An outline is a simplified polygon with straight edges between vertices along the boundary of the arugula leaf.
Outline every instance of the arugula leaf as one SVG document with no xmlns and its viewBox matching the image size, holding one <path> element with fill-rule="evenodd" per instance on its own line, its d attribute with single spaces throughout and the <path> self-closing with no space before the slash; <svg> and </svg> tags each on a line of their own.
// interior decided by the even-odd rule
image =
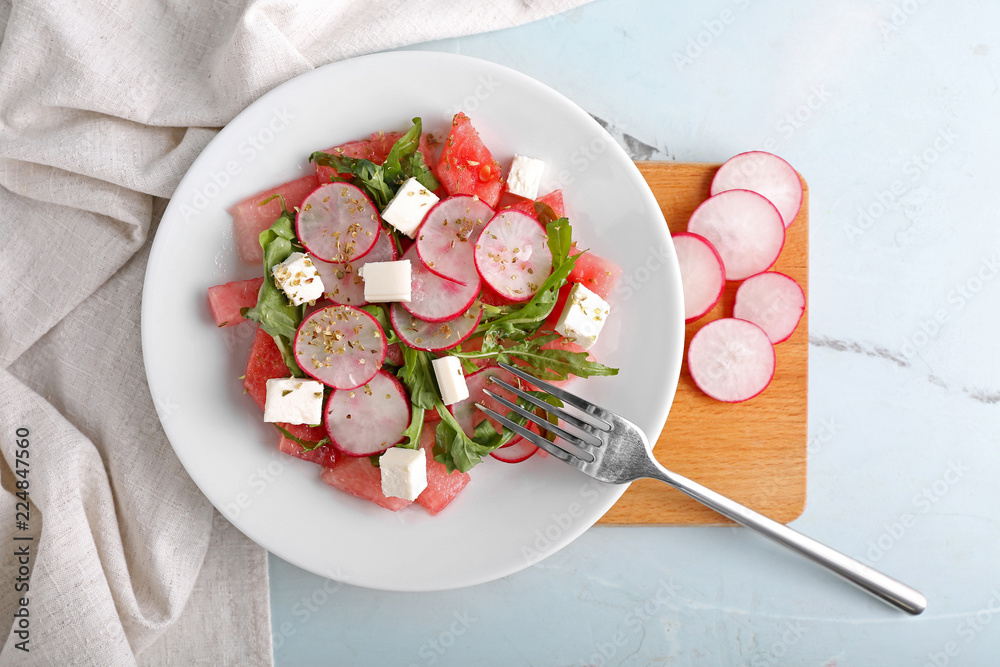
<svg viewBox="0 0 1000 667">
<path fill-rule="evenodd" d="M 275 427 L 287 438 L 297 443 L 302 446 L 304 451 L 312 451 L 331 442 L 329 437 L 324 438 L 317 442 L 303 440 L 295 436 L 285 429 L 275 423 Z"/>
<path fill-rule="evenodd" d="M 304 377 L 303 371 L 299 368 L 294 356 L 291 343 L 303 318 L 305 305 L 293 306 L 271 276 L 273 267 L 287 259 L 293 252 L 301 249 L 297 242 L 294 231 L 294 219 L 292 213 L 285 209 L 271 227 L 259 234 L 259 242 L 263 250 L 263 262 L 265 279 L 256 304 L 253 308 L 241 309 L 243 316 L 255 322 L 266 332 L 272 336 L 287 366 L 294 377 Z"/>
<path fill-rule="evenodd" d="M 415 350 L 400 341 L 399 345 L 404 357 L 404 365 L 399 369 L 397 376 L 408 389 L 412 405 L 426 410 L 433 409 L 440 400 L 437 389 L 431 364 L 432 358 L 429 352 Z"/>
<path fill-rule="evenodd" d="M 353 176 L 352 182 L 366 192 L 381 211 L 393 197 L 401 184 L 411 177 L 416 178 L 426 189 L 435 190 L 441 186 L 426 164 L 418 148 L 422 129 L 421 119 L 416 116 L 410 129 L 393 144 L 383 165 L 377 165 L 370 160 L 315 151 L 309 158 L 311 162 L 333 168 L 339 173 L 347 173 Z"/>
<path fill-rule="evenodd" d="M 424 408 L 417 406 L 411 406 L 411 421 L 408 427 L 402 433 L 406 440 L 395 446 L 399 447 L 413 449 L 418 449 L 421 438 L 425 412 Z"/>
<path fill-rule="evenodd" d="M 333 168 L 339 173 L 348 173 L 353 175 L 352 183 L 362 189 L 382 211 L 395 192 L 385 181 L 383 167 L 363 158 L 356 158 L 321 152 L 314 152 L 309 158 L 311 162 Z M 338 178 L 334 180 L 347 180 Z"/>
<path fill-rule="evenodd" d="M 478 463 L 496 447 L 478 443 L 468 437 L 463 431 L 449 410 L 438 400 L 434 406 L 441 418 L 435 433 L 434 459 L 445 466 L 449 474 L 455 470 L 462 472 L 467 472 Z"/>
<path fill-rule="evenodd" d="M 493 451 L 505 445 L 519 434 L 504 427 L 499 432 L 488 419 L 484 419 L 477 425 L 471 438 L 464 433 L 454 418 L 444 405 L 440 402 L 435 406 L 442 419 L 435 431 L 434 459 L 445 466 L 449 474 L 453 471 L 467 472 Z M 556 397 L 538 391 L 529 391 L 528 393 L 544 400 L 557 407 L 562 407 L 562 402 Z M 528 419 L 512 411 L 505 416 L 522 427 L 527 423 Z M 517 398 L 517 404 L 525 409 L 534 410 L 534 406 L 522 398 Z"/>
<path fill-rule="evenodd" d="M 572 244 L 572 230 L 567 218 L 564 217 L 546 222 L 547 242 L 553 258 L 552 262 L 553 269 L 557 269 L 567 260 Z M 551 208 L 544 204 L 542 204 L 553 215 Z"/>
<path fill-rule="evenodd" d="M 410 156 L 403 159 L 404 173 L 408 173 L 427 189 L 431 191 L 437 190 L 441 185 L 432 172 L 430 168 L 426 163 L 423 154 L 418 150 Z"/>
<path fill-rule="evenodd" d="M 488 345 L 485 340 L 482 350 L 470 352 L 452 351 L 447 352 L 461 360 L 490 359 L 498 362 L 511 363 L 513 359 L 521 360 L 529 367 L 524 369 L 542 380 L 566 380 L 569 375 L 584 377 L 617 375 L 618 369 L 588 360 L 587 352 L 574 352 L 564 349 L 542 349 L 543 346 L 559 338 L 558 334 L 545 334 L 522 340 L 506 347 L 498 344 Z"/>
</svg>

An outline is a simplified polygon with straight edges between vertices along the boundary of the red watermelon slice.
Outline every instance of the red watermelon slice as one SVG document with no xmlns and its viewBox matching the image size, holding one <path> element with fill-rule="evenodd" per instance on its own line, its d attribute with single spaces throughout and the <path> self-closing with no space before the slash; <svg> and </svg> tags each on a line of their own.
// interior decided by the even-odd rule
<svg viewBox="0 0 1000 667">
<path fill-rule="evenodd" d="M 424 451 L 427 458 L 427 488 L 417 497 L 416 502 L 425 508 L 430 514 L 435 515 L 445 508 L 469 482 L 471 478 L 469 474 L 456 471 L 449 475 L 444 465 L 433 459 L 434 429 L 433 425 L 425 425 L 421 440 L 421 447 Z"/>
<path fill-rule="evenodd" d="M 315 463 L 325 468 L 329 468 L 334 466 L 336 462 L 336 452 L 332 445 L 327 444 L 310 451 L 305 451 L 301 445 L 281 434 L 279 442 L 279 450 L 284 453 L 289 454 L 298 458 Z M 318 428 L 321 433 L 320 438 L 327 437 L 324 429 Z M 296 434 L 299 439 L 317 441 L 310 438 L 305 438 Z"/>
<path fill-rule="evenodd" d="M 289 377 L 290 373 L 272 337 L 258 327 L 251 349 L 243 381 L 245 390 L 263 411 L 266 397 L 266 383 L 268 379 Z M 302 424 L 290 424 L 278 422 L 277 425 L 303 441 L 317 442 L 328 436 L 325 429 L 321 426 L 314 427 Z M 280 450 L 297 456 L 295 451 L 286 451 L 286 449 L 295 449 L 298 453 L 307 454 L 299 457 L 308 460 L 314 459 L 306 455 L 315 453 L 313 452 L 302 452 L 302 447 L 290 439 L 287 444 L 283 443 L 285 439 L 283 435 L 279 446 Z M 315 451 L 325 450 L 328 446 L 324 446 Z"/>
<path fill-rule="evenodd" d="M 340 458 L 333 467 L 325 469 L 321 476 L 322 480 L 329 485 L 360 498 L 371 501 L 382 507 L 393 511 L 397 511 L 411 504 L 411 501 L 394 497 L 387 497 L 382 493 L 380 469 L 373 466 L 367 457 L 345 457 Z"/>
<path fill-rule="evenodd" d="M 238 255 L 242 261 L 253 264 L 262 262 L 263 256 L 259 241 L 259 234 L 269 228 L 282 213 L 280 200 L 275 199 L 261 207 L 260 202 L 264 201 L 275 194 L 281 194 L 289 211 L 300 205 L 307 195 L 317 188 L 315 173 L 307 176 L 291 181 L 252 196 L 232 206 L 229 211 L 233 219 L 234 237 Z"/>
<path fill-rule="evenodd" d="M 449 195 L 464 194 L 477 196 L 492 208 L 496 207 L 502 190 L 501 167 L 483 143 L 468 117 L 460 111 L 453 119 L 451 131 L 445 142 L 441 156 L 438 161 L 436 175 Z"/>
<path fill-rule="evenodd" d="M 568 277 L 568 282 L 581 284 L 602 298 L 606 298 L 614 286 L 622 271 L 620 267 L 612 262 L 597 255 L 588 250 L 582 257 L 577 260 L 573 270 Z M 570 256 L 579 255 L 582 251 L 575 247 L 570 250 Z"/>
<path fill-rule="evenodd" d="M 394 143 L 403 135 L 399 132 L 386 132 L 374 133 L 367 139 L 349 142 L 328 149 L 323 152 L 349 157 L 367 159 L 378 165 L 383 164 Z M 426 164 L 434 171 L 435 162 L 427 133 L 422 133 L 417 149 L 422 153 Z M 315 171 L 318 183 L 328 183 L 333 176 L 337 175 L 336 170 L 331 167 L 315 164 Z M 341 174 L 342 178 L 350 178 L 352 174 Z"/>
<path fill-rule="evenodd" d="M 504 208 L 511 208 L 522 212 L 538 220 L 534 205 L 536 202 L 548 204 L 553 210 L 557 218 L 565 217 L 565 208 L 562 190 L 558 189 L 533 201 L 528 199 L 508 194 L 506 196 L 515 200 L 506 207 L 501 201 L 501 210 Z"/>
<path fill-rule="evenodd" d="M 289 377 L 290 373 L 273 338 L 262 329 L 258 328 L 252 345 L 243 380 L 244 387 L 263 412 L 266 396 L 266 383 L 267 379 Z"/>
<path fill-rule="evenodd" d="M 264 277 L 227 283 L 210 287 L 208 293 L 209 308 L 218 327 L 234 326 L 244 321 L 239 310 L 244 307 L 251 308 L 256 305 L 260 288 L 263 283 Z"/>
</svg>

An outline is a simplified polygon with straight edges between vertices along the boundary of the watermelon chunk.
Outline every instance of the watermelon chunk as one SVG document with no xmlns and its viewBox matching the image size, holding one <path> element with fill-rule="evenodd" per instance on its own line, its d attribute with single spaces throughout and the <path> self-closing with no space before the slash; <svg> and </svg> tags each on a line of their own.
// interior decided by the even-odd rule
<svg viewBox="0 0 1000 667">
<path fill-rule="evenodd" d="M 332 445 L 326 444 L 311 451 L 305 451 L 301 445 L 281 434 L 279 442 L 279 450 L 284 453 L 289 454 L 298 458 L 315 463 L 325 468 L 332 468 L 336 463 L 336 452 Z M 322 435 L 319 437 L 326 437 L 326 433 L 320 428 Z M 301 439 L 306 440 L 308 439 L 296 434 Z"/>
<path fill-rule="evenodd" d="M 500 166 L 483 143 L 468 117 L 460 111 L 453 119 L 452 127 L 438 162 L 436 174 L 449 195 L 464 194 L 477 196 L 492 208 L 496 207 L 503 187 Z"/>
<path fill-rule="evenodd" d="M 542 328 L 549 330 L 554 330 L 557 322 L 565 307 L 569 292 L 572 288 L 573 284 L 568 282 L 561 287 L 558 294 L 557 299 L 552 311 L 546 319 Z"/>
<path fill-rule="evenodd" d="M 558 189 L 554 191 L 536 199 L 535 201 L 512 195 L 507 195 L 516 199 L 506 207 L 501 204 L 501 210 L 504 208 L 509 208 L 520 211 L 538 220 L 534 205 L 536 202 L 548 204 L 553 210 L 557 218 L 565 217 L 565 208 L 562 190 Z"/>
<path fill-rule="evenodd" d="M 243 380 L 245 390 L 263 411 L 266 397 L 266 383 L 268 379 L 290 377 L 290 373 L 273 338 L 258 327 L 251 349 Z M 291 424 L 279 422 L 276 424 L 303 441 L 317 442 L 328 436 L 324 427 L 301 424 Z M 302 454 L 302 447 L 289 439 L 289 444 Z M 279 449 L 286 450 L 279 442 Z M 300 456 L 308 460 L 313 460 L 305 456 Z"/>
<path fill-rule="evenodd" d="M 449 475 L 445 466 L 433 459 L 434 429 L 426 427 L 422 434 L 420 446 L 427 458 L 427 486 L 417 498 L 415 502 L 421 505 L 432 515 L 436 515 L 448 505 L 468 483 L 472 477 L 468 474 L 456 471 Z"/>
<path fill-rule="evenodd" d="M 243 380 L 244 387 L 263 412 L 266 396 L 266 383 L 267 379 L 289 377 L 290 373 L 273 338 L 262 329 L 258 328 L 252 345 Z"/>
<path fill-rule="evenodd" d="M 256 305 L 260 288 L 264 281 L 263 277 L 246 280 L 230 282 L 222 285 L 213 286 L 208 289 L 208 300 L 211 313 L 218 327 L 234 326 L 244 321 L 239 309 L 246 307 L 251 308 Z"/>
<path fill-rule="evenodd" d="M 503 306 L 518 303 L 502 295 L 485 283 L 482 282 L 480 298 L 482 304 L 494 306 Z"/>
<path fill-rule="evenodd" d="M 369 139 L 353 141 L 330 148 L 323 152 L 349 157 L 367 159 L 378 165 L 383 164 L 394 143 L 403 135 L 399 132 L 378 132 L 372 134 Z M 418 149 L 422 154 L 427 165 L 434 171 L 434 164 L 433 151 L 427 133 L 422 133 L 418 145 Z M 319 183 L 329 183 L 331 178 L 338 175 L 334 168 L 316 164 L 314 169 Z M 339 174 L 344 178 L 351 178 L 352 174 Z"/>
<path fill-rule="evenodd" d="M 581 284 L 601 297 L 606 298 L 614 286 L 622 271 L 620 267 L 612 262 L 597 255 L 588 250 L 584 255 L 577 260 L 573 270 L 568 277 L 568 282 Z M 570 250 L 570 256 L 579 255 L 582 251 L 575 247 Z"/>
<path fill-rule="evenodd" d="M 262 249 L 259 244 L 259 234 L 269 228 L 282 213 L 280 200 L 276 199 L 263 206 L 259 203 L 276 194 L 281 194 L 289 210 L 300 205 L 308 194 L 315 190 L 318 184 L 314 173 L 256 194 L 232 206 L 229 211 L 232 216 L 234 235 L 238 256 L 246 263 L 260 263 L 263 259 Z"/>
<path fill-rule="evenodd" d="M 386 497 L 382 492 L 380 469 L 373 466 L 367 457 L 345 457 L 340 458 L 333 467 L 325 469 L 321 475 L 322 480 L 329 485 L 360 498 L 371 501 L 382 507 L 393 511 L 397 511 L 411 504 L 411 501 L 395 497 Z"/>
</svg>

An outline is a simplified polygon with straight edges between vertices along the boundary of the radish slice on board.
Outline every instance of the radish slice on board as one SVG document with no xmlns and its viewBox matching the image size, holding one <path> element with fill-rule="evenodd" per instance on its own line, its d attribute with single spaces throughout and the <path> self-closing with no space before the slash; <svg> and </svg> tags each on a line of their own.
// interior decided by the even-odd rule
<svg viewBox="0 0 1000 667">
<path fill-rule="evenodd" d="M 304 199 L 296 218 L 296 233 L 303 246 L 316 258 L 329 262 L 349 262 L 362 257 L 374 247 L 380 228 L 378 209 L 359 188 L 351 184 L 339 182 L 321 185 Z"/>
<path fill-rule="evenodd" d="M 411 301 L 400 304 L 412 315 L 427 322 L 445 322 L 461 315 L 472 305 L 480 291 L 481 283 L 478 279 L 468 285 L 464 285 L 443 278 L 431 272 L 420 260 L 415 243 L 403 254 L 402 259 L 411 261 Z"/>
<path fill-rule="evenodd" d="M 464 341 L 470 336 L 478 325 L 482 316 L 482 307 L 477 300 L 469 309 L 453 319 L 443 322 L 426 322 L 411 315 L 398 303 L 393 303 L 390 309 L 390 320 L 393 328 L 407 345 L 415 349 L 427 351 L 440 351 L 452 348 Z"/>
<path fill-rule="evenodd" d="M 416 244 L 420 258 L 430 271 L 441 277 L 466 285 L 479 280 L 473 259 L 473 248 L 483 229 L 494 216 L 494 210 L 476 197 L 465 195 L 458 195 L 441 200 L 427 213 L 417 233 Z"/>
<path fill-rule="evenodd" d="M 469 392 L 469 398 L 447 407 L 467 435 L 472 437 L 476 426 L 485 418 L 491 422 L 498 432 L 502 429 L 499 423 L 485 415 L 475 407 L 477 403 L 481 403 L 505 416 L 510 410 L 483 392 L 487 389 L 513 402 L 517 398 L 497 385 L 488 383 L 489 377 L 496 376 L 516 387 L 522 386 L 517 378 L 511 373 L 496 366 L 488 366 L 466 376 L 466 382 Z M 516 436 L 509 443 L 514 444 L 521 440 L 523 436 Z"/>
<path fill-rule="evenodd" d="M 722 294 L 725 286 L 725 270 L 722 259 L 709 241 L 703 237 L 696 234 L 687 232 L 674 234 L 672 238 L 681 272 L 686 322 L 691 322 L 700 318 L 706 314 L 715 306 Z"/>
<path fill-rule="evenodd" d="M 545 229 L 538 221 L 519 211 L 508 209 L 497 214 L 484 229 L 475 245 L 475 265 L 484 282 L 502 296 L 518 302 L 527 301 L 533 296 L 551 272 L 552 256 L 547 241 Z"/>
<path fill-rule="evenodd" d="M 773 346 L 765 332 L 754 323 L 732 318 L 724 318 L 710 322 L 702 327 L 692 338 L 688 350 L 688 368 L 693 381 L 706 395 L 723 402 L 741 402 L 754 397 L 765 389 L 773 377 L 775 366 L 775 355 Z"/>
<path fill-rule="evenodd" d="M 714 176 L 711 186 L 710 194 L 714 196 L 720 192 L 737 189 L 751 190 L 760 194 L 772 202 L 779 212 L 786 228 L 792 224 L 801 207 L 803 196 L 802 183 L 796 171 L 783 159 L 770 153 L 759 151 L 753 151 L 740 154 L 730 159 L 721 166 Z"/>
<path fill-rule="evenodd" d="M 491 456 L 496 459 L 506 463 L 519 463 L 529 458 L 541 450 L 527 439 L 523 439 L 508 444 L 491 452 Z"/>
<path fill-rule="evenodd" d="M 335 389 L 353 389 L 370 381 L 378 372 L 387 354 L 387 345 L 385 335 L 377 320 L 366 312 L 352 306 L 332 305 L 316 311 L 303 320 L 296 334 L 293 346 L 297 363 L 308 375 Z"/>
<path fill-rule="evenodd" d="M 803 291 L 795 280 L 781 272 L 765 272 L 747 278 L 738 288 L 735 296 L 734 317 L 752 322 L 762 328 L 774 345 L 787 340 L 797 327 L 805 308 L 805 296 Z"/>
<path fill-rule="evenodd" d="M 785 231 L 781 217 L 774 205 L 760 194 L 746 190 L 729 190 L 709 198 L 696 209 L 688 222 L 687 231 L 704 237 L 713 245 L 723 261 L 727 280 L 740 280 L 768 269 L 777 259 L 784 243 Z"/>
<path fill-rule="evenodd" d="M 351 262 L 326 262 L 318 259 L 314 264 L 320 275 L 324 286 L 324 296 L 335 304 L 359 306 L 368 305 L 364 297 L 364 281 L 357 271 L 366 263 L 395 261 L 397 257 L 395 245 L 389 234 L 380 229 L 374 248 L 362 257 Z"/>
<path fill-rule="evenodd" d="M 338 389 L 331 393 L 326 405 L 324 422 L 334 447 L 347 455 L 358 457 L 380 454 L 402 440 L 402 433 L 409 425 L 411 417 L 411 406 L 406 391 L 394 375 L 385 371 L 379 371 L 368 383 L 353 389 Z"/>
</svg>

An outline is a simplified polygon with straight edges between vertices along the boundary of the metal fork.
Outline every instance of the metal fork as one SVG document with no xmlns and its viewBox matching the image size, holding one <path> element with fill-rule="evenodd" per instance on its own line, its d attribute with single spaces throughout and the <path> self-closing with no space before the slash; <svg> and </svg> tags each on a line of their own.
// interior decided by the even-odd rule
<svg viewBox="0 0 1000 667">
<path fill-rule="evenodd" d="M 501 363 L 501 367 L 580 411 L 580 417 L 557 407 L 494 376 L 488 380 L 553 416 L 566 426 L 557 425 L 489 390 L 485 392 L 501 404 L 571 445 L 563 447 L 479 403 L 477 408 L 545 451 L 601 482 L 620 484 L 644 478 L 661 480 L 726 517 L 752 529 L 825 567 L 874 596 L 911 614 L 918 615 L 926 608 L 926 598 L 918 591 L 868 566 L 693 481 L 666 469 L 653 457 L 645 434 L 630 421 L 564 390 L 537 379 L 516 367 Z"/>
</svg>

